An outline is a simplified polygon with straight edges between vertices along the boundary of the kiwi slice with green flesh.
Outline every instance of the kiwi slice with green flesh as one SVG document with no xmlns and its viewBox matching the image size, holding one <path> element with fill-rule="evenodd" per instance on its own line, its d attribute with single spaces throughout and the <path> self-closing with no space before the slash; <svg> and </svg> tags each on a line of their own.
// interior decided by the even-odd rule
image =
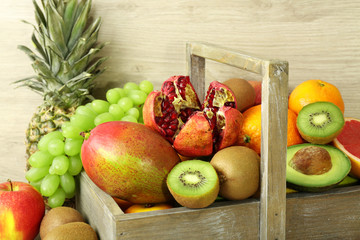
<svg viewBox="0 0 360 240">
<path fill-rule="evenodd" d="M 299 113 L 297 119 L 297 127 L 302 137 L 307 141 L 311 143 L 318 144 L 326 144 L 330 142 L 340 133 L 343 128 L 345 123 L 343 114 L 340 109 L 334 104 L 330 102 L 315 102 L 307 105 L 302 108 Z"/>
<path fill-rule="evenodd" d="M 177 202 L 181 205 L 185 207 L 192 208 L 203 208 L 208 206 L 212 204 L 216 199 L 218 195 L 219 191 L 219 179 L 215 169 L 210 163 L 205 161 L 195 159 L 193 160 L 189 160 L 178 163 L 170 172 L 167 177 L 167 185 L 172 195 Z"/>
</svg>

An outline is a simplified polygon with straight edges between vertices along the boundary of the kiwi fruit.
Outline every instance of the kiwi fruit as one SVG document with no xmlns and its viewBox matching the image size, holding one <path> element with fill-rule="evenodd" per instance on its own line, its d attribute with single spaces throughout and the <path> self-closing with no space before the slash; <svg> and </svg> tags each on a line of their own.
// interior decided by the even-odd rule
<svg viewBox="0 0 360 240">
<path fill-rule="evenodd" d="M 40 235 L 41 239 L 45 238 L 46 235 L 55 228 L 61 225 L 72 222 L 84 222 L 84 220 L 80 212 L 73 208 L 69 207 L 61 206 L 62 207 L 58 207 L 50 209 L 43 218 L 40 225 Z"/>
<path fill-rule="evenodd" d="M 242 112 L 254 105 L 256 96 L 254 87 L 250 84 L 247 80 L 239 78 L 232 78 L 223 82 L 223 84 L 230 88 L 230 90 L 234 93 L 237 103 L 237 109 L 241 112 Z"/>
<path fill-rule="evenodd" d="M 47 234 L 43 240 L 97 240 L 98 238 L 96 233 L 92 227 L 88 224 L 83 222 L 70 222 L 72 223 L 67 223 L 59 226 L 55 228 Z"/>
<path fill-rule="evenodd" d="M 244 146 L 231 146 L 218 151 L 213 157 L 210 162 L 217 172 L 220 182 L 220 186 L 219 195 L 228 200 L 242 200 L 253 196 L 258 190 L 260 182 L 260 156 L 253 150 Z"/>
<path fill-rule="evenodd" d="M 215 170 L 210 163 L 202 160 L 195 159 L 193 160 L 189 160 L 178 163 L 170 172 L 167 177 L 167 185 L 170 192 L 176 201 L 181 205 L 185 207 L 192 208 L 204 208 L 212 204 L 216 199 L 218 195 L 219 191 L 219 180 L 217 174 Z"/>
<path fill-rule="evenodd" d="M 311 143 L 316 144 L 325 144 L 329 143 L 338 136 L 343 128 L 345 123 L 343 114 L 339 107 L 330 102 L 320 101 L 318 102 L 310 103 L 302 108 L 299 113 L 297 119 L 297 127 L 300 134 L 305 140 Z"/>
</svg>

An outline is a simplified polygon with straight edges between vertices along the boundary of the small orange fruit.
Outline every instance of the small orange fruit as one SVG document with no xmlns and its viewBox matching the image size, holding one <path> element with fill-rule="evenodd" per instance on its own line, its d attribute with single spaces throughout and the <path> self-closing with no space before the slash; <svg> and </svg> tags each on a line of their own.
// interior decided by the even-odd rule
<svg viewBox="0 0 360 240">
<path fill-rule="evenodd" d="M 243 145 L 255 150 L 259 155 L 261 151 L 261 105 L 257 105 L 250 108 L 243 113 L 244 120 L 242 128 L 240 132 L 238 143 L 239 145 Z M 296 120 L 297 116 L 292 110 L 288 109 L 288 125 L 287 142 L 287 146 L 303 143 L 304 142 L 299 133 L 296 126 Z"/>
<path fill-rule="evenodd" d="M 172 208 L 173 206 L 167 203 L 158 203 L 154 204 L 135 204 L 131 206 L 125 210 L 125 213 L 132 213 L 143 212 L 159 210 L 168 209 Z"/>
<path fill-rule="evenodd" d="M 289 97 L 289 108 L 298 114 L 301 109 L 306 105 L 310 103 L 321 101 L 326 101 L 331 102 L 338 106 L 344 114 L 344 104 L 341 93 L 337 87 L 327 82 L 320 80 L 308 80 L 304 82 L 295 87 L 295 88 L 291 93 Z"/>
</svg>

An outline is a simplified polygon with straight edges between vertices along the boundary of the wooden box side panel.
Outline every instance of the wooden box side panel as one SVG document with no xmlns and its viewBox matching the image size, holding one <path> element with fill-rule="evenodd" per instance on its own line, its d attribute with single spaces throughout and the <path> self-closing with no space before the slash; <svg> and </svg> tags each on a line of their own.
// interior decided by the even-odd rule
<svg viewBox="0 0 360 240">
<path fill-rule="evenodd" d="M 101 239 L 112 240 L 110 239 L 115 239 L 115 224 L 114 215 L 124 214 L 123 213 L 114 200 L 107 194 L 100 189 L 92 182 L 84 171 L 79 175 L 79 189 L 77 193 L 76 200 L 76 207 L 81 213 L 84 217 L 86 221 L 93 227 Z"/>
<path fill-rule="evenodd" d="M 77 204 L 79 210 L 96 230 L 101 239 L 224 239 L 259 239 L 260 235 L 259 231 L 260 223 L 259 217 L 260 209 L 258 199 L 249 199 L 241 201 L 231 201 L 215 203 L 206 209 L 189 209 L 182 207 L 151 212 L 127 214 L 123 213 L 112 198 L 91 182 L 87 175 L 83 172 L 80 177 L 80 184 L 82 188 L 78 193 Z M 286 202 L 286 239 L 315 239 L 319 240 L 338 239 L 359 239 L 360 233 L 360 186 L 339 188 L 322 193 L 294 193 L 288 196 Z"/>
<path fill-rule="evenodd" d="M 323 193 L 313 194 L 297 193 L 287 199 L 287 204 L 286 239 L 310 239 L 315 240 L 345 239 L 349 240 L 354 239 L 360 239 L 360 189 L 358 185 L 353 187 L 340 188 Z"/>
<path fill-rule="evenodd" d="M 259 200 L 249 199 L 240 204 L 238 202 L 216 203 L 210 207 L 203 209 L 189 209 L 182 207 L 159 211 L 155 212 L 127 214 L 117 219 L 117 239 L 156 239 L 160 240 L 177 239 L 214 239 L 218 240 L 223 239 L 244 239 L 251 240 L 259 239 Z"/>
</svg>

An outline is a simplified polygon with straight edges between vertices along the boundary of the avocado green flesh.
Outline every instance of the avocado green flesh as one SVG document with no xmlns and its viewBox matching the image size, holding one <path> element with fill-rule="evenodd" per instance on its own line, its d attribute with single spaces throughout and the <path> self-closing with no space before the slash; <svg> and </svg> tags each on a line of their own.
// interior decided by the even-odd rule
<svg viewBox="0 0 360 240">
<path fill-rule="evenodd" d="M 289 186 L 302 191 L 308 191 L 312 192 L 325 190 L 337 184 L 343 180 L 347 176 L 350 171 L 351 167 L 351 163 L 347 156 L 340 150 L 332 146 L 328 145 L 318 145 L 307 143 L 303 143 L 305 144 L 294 145 L 287 148 L 287 159 L 286 180 Z M 316 146 L 321 147 L 327 150 L 331 156 L 332 168 L 327 172 L 323 174 L 319 175 L 307 175 L 297 171 L 290 166 L 290 161 L 293 157 L 296 152 L 302 148 L 308 146 Z"/>
</svg>

